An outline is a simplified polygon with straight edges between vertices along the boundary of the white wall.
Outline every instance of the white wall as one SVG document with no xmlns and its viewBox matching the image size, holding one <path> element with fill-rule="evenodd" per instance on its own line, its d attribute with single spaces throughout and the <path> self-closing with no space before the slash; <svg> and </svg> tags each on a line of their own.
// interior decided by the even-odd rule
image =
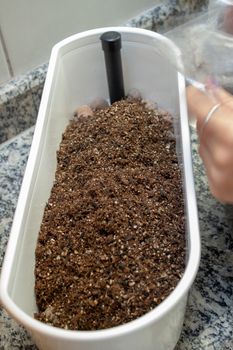
<svg viewBox="0 0 233 350">
<path fill-rule="evenodd" d="M 1 31 L 0 52 L 0 84 L 14 76 L 24 73 L 33 68 L 49 60 L 51 49 L 54 44 L 64 38 L 72 34 L 85 30 L 102 26 L 117 25 L 123 24 L 129 19 L 154 6 L 160 0 L 0 0 L 0 27 Z"/>
</svg>

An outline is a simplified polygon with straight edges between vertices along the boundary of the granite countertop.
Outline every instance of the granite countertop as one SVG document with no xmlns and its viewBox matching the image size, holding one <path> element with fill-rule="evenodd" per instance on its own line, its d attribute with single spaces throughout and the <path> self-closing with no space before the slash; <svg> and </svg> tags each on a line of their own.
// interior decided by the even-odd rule
<svg viewBox="0 0 233 350">
<path fill-rule="evenodd" d="M 200 267 L 195 281 L 190 291 L 184 325 L 180 340 L 175 350 L 233 350 L 233 333 L 232 329 L 233 311 L 232 307 L 233 283 L 233 226 L 228 213 L 233 214 L 232 208 L 224 206 L 213 198 L 209 191 L 203 165 L 197 152 L 198 144 L 197 137 L 194 129 L 191 129 L 191 135 L 193 163 L 202 242 L 202 255 Z M 20 187 L 33 135 L 34 128 L 32 127 L 13 139 L 0 146 L 0 181 L 2 185 L 2 204 L 0 210 L 1 217 L 0 236 L 0 258 L 2 262 Z M 2 309 L 0 323 L 1 336 L 0 341 L 0 349 L 36 349 L 26 331 L 15 323 Z"/>
<path fill-rule="evenodd" d="M 184 325 L 180 339 L 175 350 L 233 350 L 233 232 L 233 211 L 232 206 L 226 206 L 216 201 L 209 192 L 208 185 L 203 166 L 198 153 L 198 142 L 195 129 L 190 128 L 194 172 L 202 246 L 202 253 L 200 267 L 195 281 L 190 291 Z M 19 192 L 28 156 L 33 135 L 35 121 L 47 67 L 47 63 L 22 78 L 17 79 L 6 86 L 0 87 L 0 103 L 1 127 L 0 164 L 1 205 L 0 210 L 0 267 L 3 260 Z M 169 7 L 158 6 L 154 9 L 130 21 L 128 25 L 137 26 L 160 31 L 166 31 L 183 19 L 190 10 L 191 14 L 196 8 L 198 1 L 169 1 Z M 4 310 L 0 308 L 0 349 L 36 349 L 30 337 L 24 329 L 8 316 Z M 9 120 L 10 115 L 16 119 Z"/>
</svg>

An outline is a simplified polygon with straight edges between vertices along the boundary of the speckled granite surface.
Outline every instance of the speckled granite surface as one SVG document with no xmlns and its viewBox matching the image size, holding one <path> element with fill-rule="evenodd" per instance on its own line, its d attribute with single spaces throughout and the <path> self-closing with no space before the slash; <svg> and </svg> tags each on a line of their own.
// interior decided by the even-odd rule
<svg viewBox="0 0 233 350">
<path fill-rule="evenodd" d="M 233 206 L 226 206 L 216 201 L 210 193 L 208 187 L 207 180 L 202 162 L 198 153 L 198 141 L 194 129 L 192 129 L 192 151 L 196 192 L 197 198 L 202 247 L 201 261 L 199 270 L 194 284 L 191 290 L 189 297 L 183 332 L 178 346 L 176 350 L 184 350 L 188 349 L 197 350 L 233 350 L 233 227 L 232 223 L 233 213 Z"/>
<path fill-rule="evenodd" d="M 16 137 L 0 145 L 0 203 L 1 201 L 0 210 L 0 268 L 2 265 L 3 259 L 9 235 L 14 213 L 21 184 L 29 152 L 33 134 L 33 127 L 32 127 Z M 0 309 L 0 350 L 32 349 L 36 349 L 26 331 L 11 318 L 7 314 L 1 307 Z"/>
<path fill-rule="evenodd" d="M 191 289 L 188 301 L 188 305 L 183 329 L 180 340 L 175 350 L 233 350 L 233 344 L 233 228 L 227 217 L 226 207 L 215 200 L 209 192 L 203 166 L 197 151 L 198 143 L 194 129 L 192 135 L 192 148 L 194 169 L 202 242 L 202 255 L 200 267 L 194 284 Z M 1 194 L 0 225 L 0 264 L 2 262 L 18 194 L 24 171 L 34 129 L 30 128 L 10 142 L 6 143 L 0 147 L 0 183 L 3 190 Z M 19 326 L 2 310 L 0 314 L 0 349 L 36 349 L 26 332 Z M 227 210 L 233 215 L 232 207 Z"/>
<path fill-rule="evenodd" d="M 200 268 L 193 286 L 190 292 L 184 326 L 180 340 L 175 350 L 233 350 L 233 232 L 233 210 L 231 206 L 227 207 L 219 203 L 210 195 L 203 167 L 197 152 L 197 140 L 194 130 L 192 136 L 192 148 L 201 233 L 202 237 L 202 255 Z M 0 146 L 0 266 L 1 266 L 12 222 L 13 216 L 33 134 L 33 127 L 31 127 L 35 122 L 48 64 L 44 64 L 28 74 L 0 87 L 0 143 L 26 129 L 23 133 Z M 135 26 L 164 32 L 181 23 L 195 11 L 199 11 L 206 6 L 207 1 L 172 0 L 167 2 L 128 22 L 127 25 Z M 11 319 L 4 310 L 0 310 L 0 350 L 36 349 L 26 331 Z"/>
<path fill-rule="evenodd" d="M 3 142 L 25 130 L 35 124 L 39 107 L 40 101 L 48 66 L 48 64 L 46 63 L 22 76 L 15 79 L 4 85 L 0 86 L 0 143 Z"/>
</svg>

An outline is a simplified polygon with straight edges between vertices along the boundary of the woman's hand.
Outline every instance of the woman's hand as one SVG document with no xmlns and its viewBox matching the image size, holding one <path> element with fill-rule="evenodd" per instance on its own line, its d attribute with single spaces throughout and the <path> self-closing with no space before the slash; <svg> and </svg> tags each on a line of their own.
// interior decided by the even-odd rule
<svg viewBox="0 0 233 350">
<path fill-rule="evenodd" d="M 208 96 L 191 86 L 187 88 L 187 96 L 189 113 L 196 118 L 197 132 L 198 132 L 200 145 L 199 150 L 200 155 L 203 160 L 208 178 L 210 190 L 216 198 L 223 202 L 233 203 L 233 96 L 224 90 L 220 88 L 212 86 L 208 86 Z M 207 123 L 206 122 L 206 117 L 215 104 L 220 104 Z"/>
</svg>

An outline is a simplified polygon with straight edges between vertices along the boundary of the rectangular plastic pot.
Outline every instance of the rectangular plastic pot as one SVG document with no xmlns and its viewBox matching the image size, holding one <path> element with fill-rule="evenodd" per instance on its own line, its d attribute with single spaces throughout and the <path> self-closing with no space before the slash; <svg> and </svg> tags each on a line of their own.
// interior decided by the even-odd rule
<svg viewBox="0 0 233 350">
<path fill-rule="evenodd" d="M 97 29 L 81 33 L 70 37 L 55 45 L 52 52 L 40 107 L 33 141 L 15 215 L 2 271 L 0 289 L 1 301 L 9 314 L 25 327 L 32 336 L 39 349 L 56 350 L 117 350 L 121 349 L 134 350 L 172 350 L 180 337 L 186 305 L 187 295 L 197 272 L 200 258 L 200 241 L 191 156 L 189 128 L 187 115 L 184 77 L 173 68 L 179 65 L 179 50 L 166 38 L 150 31 L 134 28 L 118 27 Z M 183 181 L 186 211 L 187 261 L 184 275 L 173 292 L 156 308 L 138 319 L 121 326 L 99 331 L 73 331 L 56 328 L 40 322 L 32 318 L 36 308 L 34 292 L 34 279 L 35 249 L 43 211 L 53 183 L 56 166 L 56 153 L 64 130 L 76 107 L 82 104 L 88 104 L 96 98 L 108 98 L 108 91 L 104 61 L 104 57 L 99 38 L 102 33 L 109 30 L 120 31 L 122 38 L 122 48 L 121 53 L 126 94 L 132 88 L 139 89 L 143 97 L 157 102 L 160 106 L 173 114 L 177 141 L 177 148 L 183 173 Z"/>
</svg>

